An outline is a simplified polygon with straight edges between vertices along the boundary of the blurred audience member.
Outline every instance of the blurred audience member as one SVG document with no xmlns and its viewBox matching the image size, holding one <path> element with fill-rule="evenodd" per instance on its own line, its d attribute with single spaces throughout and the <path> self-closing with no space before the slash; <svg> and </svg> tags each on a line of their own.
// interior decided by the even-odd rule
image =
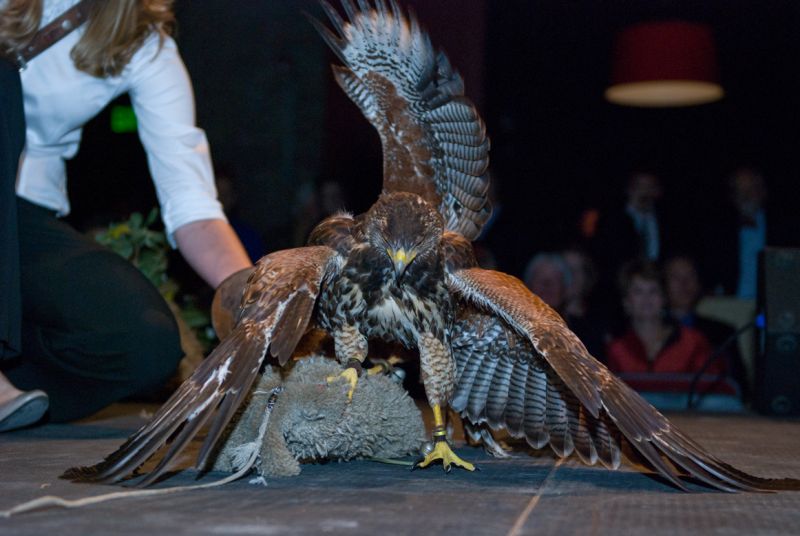
<svg viewBox="0 0 800 536">
<path fill-rule="evenodd" d="M 696 303 L 701 297 L 702 289 L 696 265 L 690 256 L 677 255 L 669 258 L 664 264 L 664 271 L 669 311 L 671 317 L 681 324 L 693 327 L 697 321 L 695 310 Z"/>
<path fill-rule="evenodd" d="M 577 275 L 573 272 L 562 254 L 549 252 L 536 254 L 529 262 L 525 271 L 524 281 L 527 287 L 560 314 L 574 333 L 580 338 L 591 354 L 600 360 L 604 360 L 605 332 L 602 328 L 603 322 L 592 322 L 586 314 L 589 305 L 582 307 L 583 314 L 570 314 L 569 309 L 571 297 L 577 293 L 584 294 L 587 279 L 582 269 Z M 584 288 L 576 289 L 576 281 L 579 286 Z"/>
<path fill-rule="evenodd" d="M 767 181 L 759 171 L 750 167 L 740 167 L 731 176 L 729 182 L 730 202 L 716 218 L 717 225 L 711 227 L 705 242 L 715 246 L 707 251 L 708 255 L 703 265 L 711 272 L 708 287 L 718 294 L 735 295 L 743 299 L 752 299 L 756 297 L 759 253 L 765 246 L 800 247 L 800 235 L 795 214 L 786 210 L 777 210 L 768 192 Z"/>
<path fill-rule="evenodd" d="M 551 307 L 562 315 L 566 303 L 567 295 L 567 290 L 572 280 L 572 275 L 567 264 L 562 255 L 557 253 L 543 252 L 535 255 L 528 263 L 524 274 L 524 282 L 529 289 Z"/>
<path fill-rule="evenodd" d="M 572 276 L 566 291 L 566 298 L 562 314 L 570 327 L 580 338 L 595 358 L 605 361 L 605 347 L 608 341 L 609 334 L 608 325 L 608 314 L 592 298 L 598 275 L 593 259 L 583 249 L 571 248 L 563 251 L 562 255 L 569 269 Z"/>
<path fill-rule="evenodd" d="M 597 226 L 597 240 L 604 257 L 620 264 L 635 257 L 653 260 L 659 259 L 663 248 L 663 225 L 659 216 L 657 205 L 662 195 L 662 187 L 659 179 L 654 173 L 638 171 L 631 174 L 627 184 L 625 199 L 625 206 L 612 212 L 601 213 Z"/>
<path fill-rule="evenodd" d="M 590 310 L 590 297 L 597 280 L 597 271 L 593 261 L 585 251 L 575 248 L 571 248 L 562 251 L 562 256 L 568 267 L 573 277 L 567 290 L 566 301 L 564 309 L 565 314 L 574 317 L 585 317 Z"/>
<path fill-rule="evenodd" d="M 662 275 L 656 264 L 646 261 L 634 261 L 623 268 L 620 278 L 624 309 L 629 319 L 628 330 L 624 335 L 610 342 L 607 351 L 607 366 L 637 390 L 645 392 L 674 393 L 687 393 L 693 384 L 695 376 L 705 367 L 697 389 L 701 393 L 716 392 L 728 395 L 738 395 L 736 385 L 725 379 L 726 363 L 721 360 L 715 360 L 706 366 L 712 350 L 709 340 L 696 329 L 678 324 L 665 314 L 666 299 Z"/>
<path fill-rule="evenodd" d="M 660 256 L 660 252 L 662 245 L 662 240 L 660 236 L 662 231 L 656 209 L 656 205 L 662 194 L 661 184 L 657 176 L 650 173 L 640 172 L 632 175 L 628 184 L 627 197 L 627 203 L 625 212 L 636 233 L 638 239 L 634 243 L 637 247 L 637 256 L 656 261 Z"/>
<path fill-rule="evenodd" d="M 736 170 L 732 175 L 729 182 L 731 203 L 727 213 L 722 216 L 717 236 L 712 238 L 716 246 L 712 265 L 714 272 L 714 283 L 716 292 L 734 295 L 744 299 L 754 299 L 756 294 L 757 278 L 758 254 L 768 244 L 766 211 L 767 189 L 763 176 L 753 168 L 743 167 Z"/>
<path fill-rule="evenodd" d="M 684 255 L 676 255 L 666 261 L 664 269 L 669 313 L 673 320 L 685 326 L 696 329 L 705 335 L 714 349 L 722 352 L 718 358 L 725 362 L 734 379 L 744 388 L 747 384 L 745 371 L 736 339 L 732 339 L 736 331 L 733 326 L 697 314 L 696 307 L 702 296 L 702 290 L 701 279 L 697 265 L 691 257 Z"/>
<path fill-rule="evenodd" d="M 597 232 L 592 244 L 592 253 L 600 271 L 600 283 L 598 297 L 609 309 L 613 309 L 617 302 L 614 291 L 616 278 L 622 265 L 633 259 L 659 260 L 665 248 L 665 225 L 657 205 L 662 195 L 662 187 L 659 179 L 654 173 L 643 171 L 635 171 L 630 175 L 625 193 L 624 205 L 614 210 L 601 212 L 597 224 Z"/>
</svg>

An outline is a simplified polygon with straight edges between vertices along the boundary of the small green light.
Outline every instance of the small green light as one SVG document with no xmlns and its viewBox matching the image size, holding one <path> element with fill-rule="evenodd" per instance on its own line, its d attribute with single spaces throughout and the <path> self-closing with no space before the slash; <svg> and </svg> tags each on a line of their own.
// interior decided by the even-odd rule
<svg viewBox="0 0 800 536">
<path fill-rule="evenodd" d="M 137 122 L 135 114 L 131 106 L 129 105 L 114 105 L 111 110 L 111 130 L 115 133 L 129 133 L 137 131 Z"/>
</svg>

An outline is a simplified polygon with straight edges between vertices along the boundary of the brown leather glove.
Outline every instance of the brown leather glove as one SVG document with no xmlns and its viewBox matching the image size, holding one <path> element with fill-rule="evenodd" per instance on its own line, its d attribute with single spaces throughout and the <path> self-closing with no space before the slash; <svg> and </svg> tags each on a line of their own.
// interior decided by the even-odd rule
<svg viewBox="0 0 800 536">
<path fill-rule="evenodd" d="M 248 279 L 254 270 L 254 267 L 249 267 L 234 273 L 225 279 L 216 290 L 211 307 L 212 325 L 216 333 L 220 340 L 224 339 L 230 332 L 233 328 Z"/>
</svg>

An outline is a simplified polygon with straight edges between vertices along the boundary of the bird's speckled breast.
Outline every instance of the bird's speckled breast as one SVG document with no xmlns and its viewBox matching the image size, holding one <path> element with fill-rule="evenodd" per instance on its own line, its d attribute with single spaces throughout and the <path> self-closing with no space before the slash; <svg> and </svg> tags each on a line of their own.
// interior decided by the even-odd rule
<svg viewBox="0 0 800 536">
<path fill-rule="evenodd" d="M 368 338 L 379 338 L 389 341 L 399 342 L 410 348 L 416 347 L 420 334 L 430 334 L 440 340 L 445 341 L 448 326 L 452 324 L 453 318 L 451 298 L 444 284 L 444 267 L 435 259 L 414 261 L 398 281 L 395 276 L 391 263 L 372 250 L 361 250 L 355 249 L 345 265 L 341 277 L 323 290 L 320 302 L 320 323 L 323 328 L 334 331 L 346 325 L 355 326 Z"/>
</svg>

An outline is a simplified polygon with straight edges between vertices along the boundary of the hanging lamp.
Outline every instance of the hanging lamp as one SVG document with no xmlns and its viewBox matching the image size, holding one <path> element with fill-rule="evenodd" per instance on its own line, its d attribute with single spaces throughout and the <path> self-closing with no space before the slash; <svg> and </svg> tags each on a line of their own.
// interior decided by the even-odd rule
<svg viewBox="0 0 800 536">
<path fill-rule="evenodd" d="M 612 83 L 605 91 L 605 98 L 614 104 L 642 107 L 671 107 L 697 105 L 715 101 L 723 97 L 724 92 L 719 82 L 719 74 L 716 58 L 716 49 L 711 28 L 705 24 L 694 22 L 672 20 L 638 23 L 621 30 L 615 41 L 612 71 Z"/>
</svg>

